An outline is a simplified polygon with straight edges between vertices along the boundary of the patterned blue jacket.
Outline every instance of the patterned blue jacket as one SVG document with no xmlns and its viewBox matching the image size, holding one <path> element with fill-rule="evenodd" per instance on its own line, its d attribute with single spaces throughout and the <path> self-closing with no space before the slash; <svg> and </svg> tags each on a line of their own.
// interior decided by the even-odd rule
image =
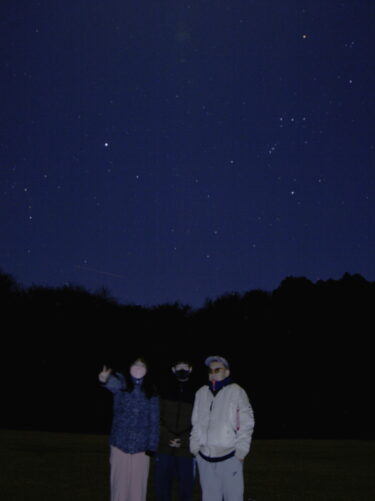
<svg viewBox="0 0 375 501">
<path fill-rule="evenodd" d="M 159 437 L 159 398 L 155 396 L 147 398 L 141 388 L 141 384 L 135 382 L 133 391 L 129 392 L 125 391 L 126 385 L 124 376 L 117 372 L 115 375 L 111 375 L 108 380 L 103 386 L 113 393 L 114 398 L 113 407 L 113 416 L 112 427 L 110 437 L 110 445 L 114 446 L 127 453 L 131 454 L 148 451 L 156 451 L 158 447 Z"/>
</svg>

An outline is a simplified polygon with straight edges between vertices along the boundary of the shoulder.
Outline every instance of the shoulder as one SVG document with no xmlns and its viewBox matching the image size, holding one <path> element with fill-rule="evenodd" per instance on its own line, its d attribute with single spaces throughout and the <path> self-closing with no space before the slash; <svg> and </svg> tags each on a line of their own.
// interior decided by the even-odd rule
<svg viewBox="0 0 375 501">
<path fill-rule="evenodd" d="M 226 388 L 230 391 L 239 391 L 243 390 L 241 386 L 236 383 L 233 382 L 231 383 L 224 388 Z"/>
<path fill-rule="evenodd" d="M 245 390 L 239 385 L 236 383 L 232 383 L 227 386 L 223 389 L 227 392 L 234 395 L 238 395 L 240 397 L 247 396 L 247 394 Z"/>
<path fill-rule="evenodd" d="M 206 384 L 199 388 L 196 392 L 196 394 L 200 394 L 205 393 L 209 390 L 209 386 Z"/>
<path fill-rule="evenodd" d="M 124 375 L 120 373 L 115 373 L 110 375 L 110 376 L 104 386 L 118 396 L 121 395 L 126 388 L 126 381 Z"/>
<path fill-rule="evenodd" d="M 208 385 L 204 385 L 196 391 L 195 396 L 196 401 L 197 399 L 204 398 L 207 394 L 209 390 L 209 386 Z"/>
</svg>

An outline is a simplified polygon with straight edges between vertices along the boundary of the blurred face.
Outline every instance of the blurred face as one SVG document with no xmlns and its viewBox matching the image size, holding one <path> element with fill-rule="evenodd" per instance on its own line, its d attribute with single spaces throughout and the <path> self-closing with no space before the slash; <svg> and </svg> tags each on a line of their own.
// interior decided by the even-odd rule
<svg viewBox="0 0 375 501">
<path fill-rule="evenodd" d="M 225 367 L 222 363 L 213 361 L 215 362 L 210 362 L 209 369 L 209 381 L 212 382 L 218 382 L 223 380 L 227 377 L 229 376 L 229 370 L 225 368 Z"/>
<path fill-rule="evenodd" d="M 146 375 L 147 371 L 146 365 L 145 365 L 143 361 L 139 360 L 137 360 L 131 365 L 130 370 L 130 372 L 131 376 L 137 379 L 141 379 L 142 378 Z"/>
</svg>

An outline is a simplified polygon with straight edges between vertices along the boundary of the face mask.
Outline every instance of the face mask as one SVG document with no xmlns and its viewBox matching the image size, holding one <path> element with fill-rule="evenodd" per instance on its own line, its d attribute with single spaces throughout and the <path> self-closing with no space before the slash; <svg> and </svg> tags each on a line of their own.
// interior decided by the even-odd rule
<svg viewBox="0 0 375 501">
<path fill-rule="evenodd" d="M 146 373 L 146 369 L 145 366 L 141 365 L 132 365 L 130 369 L 130 372 L 131 376 L 137 379 L 140 379 L 144 377 Z"/>
<path fill-rule="evenodd" d="M 182 369 L 178 370 L 177 369 L 174 373 L 176 377 L 179 381 L 183 381 L 188 379 L 190 375 L 190 371 Z"/>
</svg>

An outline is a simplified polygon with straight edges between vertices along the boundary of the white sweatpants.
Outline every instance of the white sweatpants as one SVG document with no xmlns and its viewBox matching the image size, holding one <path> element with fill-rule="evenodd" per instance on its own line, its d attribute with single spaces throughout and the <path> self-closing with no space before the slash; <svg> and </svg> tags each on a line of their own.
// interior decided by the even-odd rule
<svg viewBox="0 0 375 501">
<path fill-rule="evenodd" d="M 204 459 L 198 454 L 197 461 L 202 492 L 202 501 L 243 501 L 244 493 L 243 464 L 241 461 L 234 457 L 218 462 L 209 462 Z"/>
</svg>

